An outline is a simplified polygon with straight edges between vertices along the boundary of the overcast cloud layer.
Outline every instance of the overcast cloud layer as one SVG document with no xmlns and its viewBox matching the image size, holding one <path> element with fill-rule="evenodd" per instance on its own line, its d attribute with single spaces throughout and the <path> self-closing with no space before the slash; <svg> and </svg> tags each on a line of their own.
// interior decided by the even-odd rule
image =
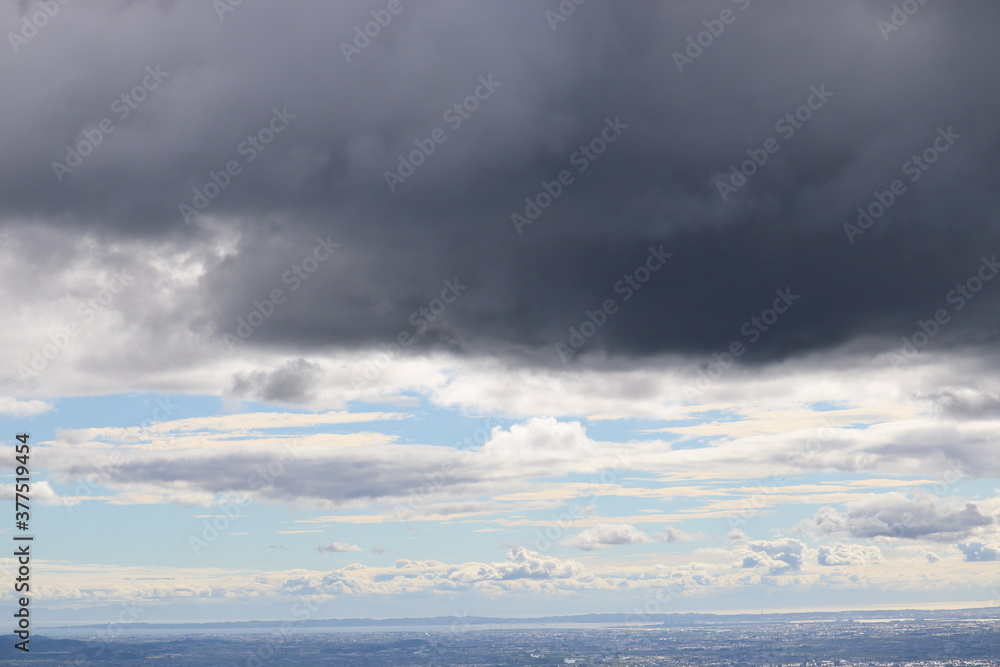
<svg viewBox="0 0 1000 667">
<path fill-rule="evenodd" d="M 997 217 L 997 60 L 989 56 L 1000 11 L 993 3 L 928 3 L 896 32 L 878 26 L 892 14 L 887 2 L 669 2 L 615 7 L 592 1 L 556 24 L 538 2 L 456 2 L 402 3 L 402 9 L 365 48 L 345 54 L 344 46 L 381 6 L 365 2 L 243 5 L 219 18 L 210 3 L 99 2 L 64 7 L 30 41 L 10 45 L 0 67 L 4 81 L 0 213 L 9 247 L 32 256 L 40 272 L 58 271 L 77 254 L 81 235 L 98 245 L 137 239 L 156 253 L 199 251 L 227 237 L 228 249 L 203 265 L 187 298 L 138 303 L 130 315 L 138 328 L 166 318 L 201 337 L 222 337 L 277 288 L 288 298 L 245 344 L 310 349 L 371 346 L 417 330 L 409 315 L 440 297 L 447 279 L 468 287 L 420 334 L 416 348 L 435 345 L 478 354 L 528 355 L 559 364 L 555 347 L 609 298 L 619 307 L 581 352 L 639 356 L 665 352 L 721 352 L 734 340 L 751 343 L 746 359 L 766 360 L 883 336 L 893 345 L 941 308 L 950 316 L 934 345 L 994 345 L 999 291 L 989 282 L 972 301 L 948 294 L 1000 251 Z M 447 139 L 392 192 L 385 175 L 440 127 Z M 722 193 L 717 183 L 773 137 L 778 148 L 744 186 Z M 562 170 L 571 171 L 573 182 L 530 225 L 511 222 Z M 882 218 L 861 234 L 844 232 L 895 178 L 906 187 Z M 798 299 L 757 342 L 740 329 L 786 289 Z M 241 170 L 196 219 L 180 211 L 233 159 Z M 735 19 L 690 63 L 674 57 L 725 8 Z M 55 166 L 104 119 L 115 127 L 70 174 Z M 288 271 L 314 253 L 318 238 L 341 246 L 293 292 Z M 672 254 L 632 298 L 622 278 L 646 264 L 650 247 Z M 903 164 L 935 144 L 949 147 L 925 172 Z M 574 151 L 602 134 L 615 140 L 592 162 Z M 260 152 L 242 142 L 268 125 L 282 128 Z M 465 120 L 449 108 L 478 91 L 482 99 Z M 775 123 L 808 102 L 817 108 L 805 123 Z M 149 89 L 131 110 L 119 98 L 144 82 Z M 5 27 L 16 32 L 21 21 L 13 1 L 5 6 Z"/>
</svg>

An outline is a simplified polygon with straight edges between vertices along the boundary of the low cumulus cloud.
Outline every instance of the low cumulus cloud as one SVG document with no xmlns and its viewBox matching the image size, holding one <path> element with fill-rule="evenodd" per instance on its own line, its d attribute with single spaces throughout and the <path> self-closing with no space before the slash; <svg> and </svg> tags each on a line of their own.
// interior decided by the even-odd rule
<svg viewBox="0 0 1000 667">
<path fill-rule="evenodd" d="M 982 514 L 974 503 L 967 503 L 963 509 L 943 507 L 928 498 L 913 498 L 901 493 L 888 493 L 845 504 L 848 512 L 842 513 L 831 507 L 819 508 L 814 517 L 814 528 L 818 534 L 856 538 L 870 538 L 923 539 L 938 541 L 952 541 L 966 537 L 977 530 L 993 524 L 993 519 Z"/>
<path fill-rule="evenodd" d="M 522 424 L 514 424 L 506 431 L 495 426 L 490 439 L 482 448 L 482 454 L 490 458 L 503 459 L 538 460 L 570 460 L 591 455 L 596 451 L 593 441 L 587 436 L 585 428 L 578 422 L 561 422 L 551 417 L 531 419 Z"/>
<path fill-rule="evenodd" d="M 754 541 L 746 544 L 746 548 L 736 566 L 743 569 L 764 569 L 768 575 L 777 575 L 799 571 L 802 567 L 804 543 L 795 539 L 787 538 L 773 541 Z"/>
<path fill-rule="evenodd" d="M 860 545 L 840 543 L 821 546 L 817 549 L 817 563 L 822 566 L 868 565 L 882 562 L 881 550 L 876 546 Z"/>
<path fill-rule="evenodd" d="M 127 567 L 123 566 L 53 566 L 48 578 L 51 582 L 51 598 L 91 602 L 120 600 L 124 597 L 138 600 L 263 598 L 276 595 L 312 595 L 334 598 L 346 596 L 391 596 L 472 592 L 494 595 L 522 592 L 535 595 L 606 591 L 617 596 L 628 590 L 653 597 L 669 590 L 678 594 L 710 594 L 745 589 L 748 583 L 758 583 L 761 577 L 769 577 L 768 586 L 825 587 L 835 569 L 823 573 L 803 571 L 804 545 L 796 540 L 753 541 L 734 567 L 726 563 L 650 564 L 624 567 L 602 566 L 539 553 L 520 547 L 511 548 L 501 560 L 478 560 L 458 563 L 400 558 L 390 565 L 376 566 L 356 561 L 334 569 L 314 571 L 298 569 L 261 572 L 250 578 L 241 570 Z M 899 568 L 872 568 L 865 577 L 888 587 L 901 584 Z M 969 572 L 935 574 L 936 585 L 952 587 L 970 585 Z M 985 568 L 977 568 L 976 584 L 988 585 L 991 580 Z M 85 587 L 80 581 L 80 571 L 87 572 Z M 775 576 L 794 573 L 794 577 Z"/>
</svg>

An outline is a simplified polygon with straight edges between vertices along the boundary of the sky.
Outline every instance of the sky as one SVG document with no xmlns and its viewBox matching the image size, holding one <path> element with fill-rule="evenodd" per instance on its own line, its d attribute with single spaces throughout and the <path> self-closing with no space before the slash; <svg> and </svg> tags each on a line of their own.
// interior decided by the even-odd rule
<svg viewBox="0 0 1000 667">
<path fill-rule="evenodd" d="M 32 588 L 36 624 L 210 620 L 762 610 L 999 604 L 1000 600 L 1000 318 L 1000 247 L 997 8 L 992 2 L 684 0 L 620 4 L 596 0 L 188 2 L 166 0 L 18 1 L 2 2 L 0 166 L 0 432 L 4 496 L 13 513 L 16 434 L 30 433 Z"/>
</svg>

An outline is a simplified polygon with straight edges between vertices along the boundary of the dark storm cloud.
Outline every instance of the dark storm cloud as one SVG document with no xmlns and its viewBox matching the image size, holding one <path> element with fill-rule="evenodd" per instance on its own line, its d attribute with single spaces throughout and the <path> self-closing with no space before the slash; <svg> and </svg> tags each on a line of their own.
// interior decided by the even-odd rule
<svg viewBox="0 0 1000 667">
<path fill-rule="evenodd" d="M 222 336 L 278 288 L 287 298 L 245 345 L 305 348 L 373 345 L 418 332 L 417 348 L 433 345 L 479 353 L 538 352 L 558 363 L 554 347 L 609 298 L 619 307 L 583 349 L 632 356 L 674 351 L 711 353 L 752 337 L 741 329 L 772 306 L 775 290 L 788 288 L 801 298 L 767 330 L 750 347 L 750 358 L 770 359 L 873 336 L 899 341 L 942 308 L 949 317 L 935 336 L 934 345 L 993 344 L 1000 282 L 987 282 L 971 300 L 955 295 L 1000 248 L 995 188 L 998 181 L 997 60 L 991 56 L 1000 9 L 989 3 L 928 3 L 885 39 L 876 21 L 890 17 L 893 3 L 871 0 L 830 3 L 716 1 L 617 5 L 591 0 L 553 28 L 544 12 L 557 2 L 408 2 L 348 63 L 342 46 L 387 2 L 244 4 L 219 19 L 210 3 L 107 2 L 70 4 L 0 65 L 9 93 L 3 97 L 5 159 L 0 168 L 0 215 L 107 238 L 167 236 L 199 244 L 203 224 L 231 224 L 241 234 L 236 253 L 211 267 L 200 283 L 203 313 L 191 326 L 203 335 Z M 898 178 L 906 187 L 880 220 L 849 239 L 843 228 Z M 573 179 L 532 224 L 516 229 L 511 218 L 563 171 Z M 727 7 L 736 18 L 679 73 L 674 56 Z M 660 246 L 674 255 L 628 301 L 616 286 Z M 752 154 L 759 157 L 769 137 L 779 147 L 746 183 L 723 198 L 717 183 Z M 341 244 L 341 252 L 316 268 L 293 294 L 287 276 L 326 238 Z M 447 138 L 391 191 L 384 173 L 435 135 Z M 68 160 L 66 148 L 98 133 L 105 117 L 115 126 L 70 174 L 52 166 Z M 907 172 L 903 164 L 937 142 L 948 148 L 927 171 Z M 445 281 L 458 279 L 469 291 L 430 321 Z M 577 150 L 602 134 L 615 140 L 592 162 Z M 799 126 L 775 123 L 811 102 L 810 119 Z M 178 205 L 208 203 L 199 220 L 187 223 Z M 4 28 L 19 31 L 23 20 L 12 3 L 5 12 Z M 200 203 L 193 191 L 213 182 L 219 196 Z M 276 379 L 243 378 L 258 394 Z M 475 112 L 447 112 L 471 95 Z M 258 150 L 250 136 L 273 140 Z"/>
</svg>

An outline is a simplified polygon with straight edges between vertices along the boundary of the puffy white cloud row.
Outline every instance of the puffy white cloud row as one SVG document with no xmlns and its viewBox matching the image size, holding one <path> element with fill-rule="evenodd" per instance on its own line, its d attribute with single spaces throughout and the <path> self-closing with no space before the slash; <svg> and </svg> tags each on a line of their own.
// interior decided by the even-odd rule
<svg viewBox="0 0 1000 667">
<path fill-rule="evenodd" d="M 302 570 L 265 571 L 82 565 L 46 563 L 46 577 L 38 582 L 39 601 L 73 600 L 80 604 L 121 600 L 252 599 L 280 599 L 290 596 L 373 596 L 472 591 L 497 595 L 520 592 L 572 594 L 587 591 L 670 591 L 672 596 L 708 595 L 758 586 L 823 589 L 827 587 L 912 588 L 916 585 L 929 591 L 978 585 L 986 589 L 1000 585 L 996 569 L 980 566 L 970 570 L 956 547 L 944 559 L 902 550 L 888 559 L 877 546 L 833 542 L 813 548 L 796 539 L 784 538 L 768 541 L 754 541 L 730 550 L 705 551 L 706 562 L 626 565 L 585 563 L 515 547 L 500 561 L 450 564 L 434 560 L 399 559 L 392 566 L 372 566 L 354 563 L 327 571 Z M 324 549 L 336 552 L 358 552 L 352 544 L 334 543 Z M 997 554 L 974 544 L 971 548 L 986 556 L 968 560 L 988 560 Z"/>
</svg>

